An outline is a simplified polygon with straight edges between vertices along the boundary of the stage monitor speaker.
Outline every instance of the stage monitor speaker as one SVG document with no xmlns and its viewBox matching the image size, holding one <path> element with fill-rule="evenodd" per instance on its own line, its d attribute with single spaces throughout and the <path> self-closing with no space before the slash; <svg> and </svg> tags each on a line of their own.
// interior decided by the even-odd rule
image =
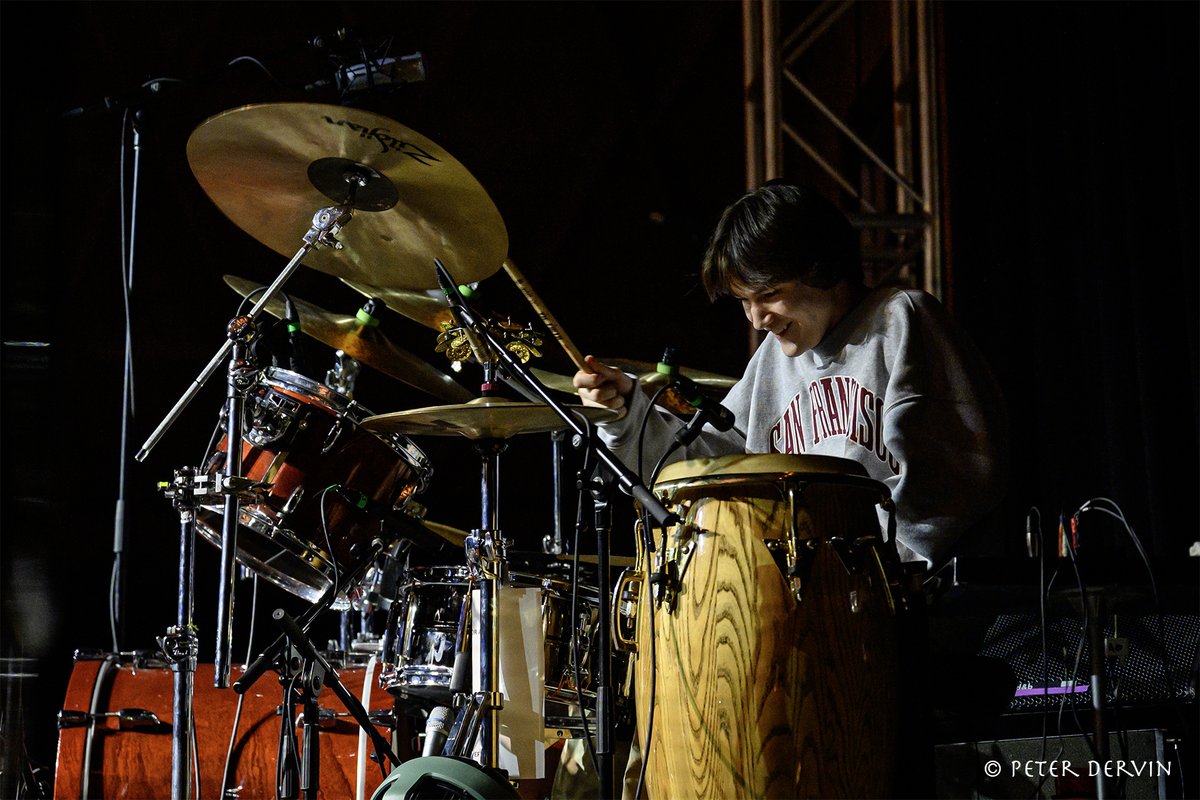
<svg viewBox="0 0 1200 800">
<path fill-rule="evenodd" d="M 1030 738 L 946 744 L 935 746 L 935 781 L 937 798 L 1030 800 L 1034 798 L 1096 797 L 1096 780 L 1106 770 L 1095 760 L 1085 738 L 1076 735 L 1068 737 L 1053 736 L 1046 739 L 1044 751 L 1042 738 Z M 1168 787 L 1177 787 L 1183 770 L 1176 743 L 1165 736 L 1161 729 L 1127 731 L 1123 736 L 1110 734 L 1110 755 L 1107 764 L 1108 796 L 1165 800 L 1168 796 Z"/>
</svg>

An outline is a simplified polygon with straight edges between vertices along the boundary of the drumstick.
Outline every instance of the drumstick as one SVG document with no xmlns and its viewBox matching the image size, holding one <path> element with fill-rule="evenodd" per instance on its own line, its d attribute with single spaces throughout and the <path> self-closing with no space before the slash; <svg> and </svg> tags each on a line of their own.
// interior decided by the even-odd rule
<svg viewBox="0 0 1200 800">
<path fill-rule="evenodd" d="M 525 296 L 551 334 L 561 345 L 578 369 L 585 372 L 593 372 L 587 365 L 582 354 L 562 328 L 552 314 L 520 272 L 510 258 L 506 258 L 503 264 L 504 269 L 517 287 Z"/>
</svg>

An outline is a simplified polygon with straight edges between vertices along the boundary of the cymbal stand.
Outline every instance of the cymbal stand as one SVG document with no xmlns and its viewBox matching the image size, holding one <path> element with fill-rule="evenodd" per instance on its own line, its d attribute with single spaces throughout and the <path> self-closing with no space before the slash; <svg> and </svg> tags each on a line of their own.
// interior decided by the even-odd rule
<svg viewBox="0 0 1200 800">
<path fill-rule="evenodd" d="M 197 664 L 199 648 L 194 621 L 194 565 L 195 509 L 205 501 L 213 501 L 222 494 L 248 493 L 258 484 L 242 481 L 232 484 L 222 481 L 218 484 L 210 475 L 198 475 L 195 467 L 186 467 L 176 471 L 172 482 L 164 487 L 164 495 L 171 499 L 180 515 L 180 543 L 178 596 L 176 625 L 168 628 L 166 635 L 159 637 L 158 642 L 173 671 L 172 780 L 172 800 L 187 800 L 192 782 L 194 676 Z"/>
<path fill-rule="evenodd" d="M 665 508 L 634 472 L 623 464 L 592 431 L 587 420 L 577 416 L 560 404 L 543 384 L 511 353 L 498 342 L 490 329 L 468 305 L 450 274 L 439 260 L 435 258 L 435 271 L 453 312 L 463 326 L 472 328 L 489 343 L 511 377 L 522 383 L 563 419 L 569 429 L 581 437 L 583 444 L 609 472 L 611 479 L 624 492 L 638 501 L 659 526 L 665 527 L 680 523 L 678 516 Z M 608 602 L 611 590 L 608 571 L 609 527 L 607 520 L 601 520 L 603 524 L 597 524 L 597 543 L 600 562 L 597 573 L 597 589 L 601 608 Z M 611 687 L 600 685 L 597 689 L 597 740 L 608 743 L 612 737 L 612 719 L 604 707 L 611 702 Z M 599 777 L 601 798 L 612 797 L 614 783 L 610 760 L 608 769 L 602 769 Z M 602 663 L 611 663 L 612 642 L 610 628 L 601 628 L 605 644 L 601 647 Z M 606 513 L 606 504 L 598 513 Z"/>
<path fill-rule="evenodd" d="M 226 341 L 143 445 L 135 457 L 139 462 L 144 460 L 166 431 L 177 419 L 222 362 L 229 356 L 227 399 L 225 481 L 227 485 L 240 477 L 242 442 L 241 429 L 242 403 L 249 371 L 246 361 L 246 344 L 254 334 L 254 322 L 262 310 L 299 266 L 302 258 L 317 246 L 343 247 L 335 237 L 352 215 L 350 205 L 323 208 L 314 215 L 311 228 L 303 237 L 303 244 L 247 315 L 235 318 L 228 324 Z M 226 689 L 229 685 L 231 659 L 232 601 L 236 569 L 236 534 L 240 516 L 239 504 L 236 494 L 226 494 L 222 537 L 217 629 L 217 642 L 214 667 L 214 686 Z"/>
<path fill-rule="evenodd" d="M 553 517 L 553 535 L 547 535 L 543 537 L 543 552 L 549 555 L 561 555 L 565 552 L 562 525 L 562 483 L 563 445 L 566 438 L 566 432 L 561 430 L 551 431 L 552 455 Z"/>
<path fill-rule="evenodd" d="M 600 798 L 614 797 L 614 780 L 612 738 L 613 733 L 611 669 L 612 646 L 611 637 L 611 608 L 607 600 L 611 595 L 608 585 L 610 573 L 609 546 L 612 523 L 611 501 L 613 485 L 612 475 L 600 463 L 589 483 L 594 512 L 594 523 L 597 545 L 598 601 L 597 631 L 605 640 L 607 646 L 599 647 L 596 671 L 596 734 L 595 755 L 597 763 Z"/>
</svg>

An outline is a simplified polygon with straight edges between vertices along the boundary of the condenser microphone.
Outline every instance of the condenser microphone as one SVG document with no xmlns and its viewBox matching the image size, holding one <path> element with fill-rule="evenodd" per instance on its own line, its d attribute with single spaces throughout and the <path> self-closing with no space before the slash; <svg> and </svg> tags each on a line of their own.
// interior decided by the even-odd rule
<svg viewBox="0 0 1200 800">
<path fill-rule="evenodd" d="M 284 306 L 284 323 L 286 328 L 289 346 L 289 369 L 294 372 L 303 373 L 303 364 L 301 326 L 300 316 L 290 296 L 285 295 Z"/>
</svg>

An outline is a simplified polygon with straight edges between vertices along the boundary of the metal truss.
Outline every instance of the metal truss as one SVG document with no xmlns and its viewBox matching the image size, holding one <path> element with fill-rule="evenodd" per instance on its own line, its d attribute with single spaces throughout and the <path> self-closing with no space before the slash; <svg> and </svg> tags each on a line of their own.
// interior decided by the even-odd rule
<svg viewBox="0 0 1200 800">
<path fill-rule="evenodd" d="M 746 171 L 748 189 L 782 176 L 828 188 L 863 234 L 864 267 L 869 284 L 891 283 L 920 287 L 948 302 L 947 220 L 941 109 L 940 16 L 934 0 L 828 0 L 820 1 L 742 0 L 744 60 Z"/>
</svg>

